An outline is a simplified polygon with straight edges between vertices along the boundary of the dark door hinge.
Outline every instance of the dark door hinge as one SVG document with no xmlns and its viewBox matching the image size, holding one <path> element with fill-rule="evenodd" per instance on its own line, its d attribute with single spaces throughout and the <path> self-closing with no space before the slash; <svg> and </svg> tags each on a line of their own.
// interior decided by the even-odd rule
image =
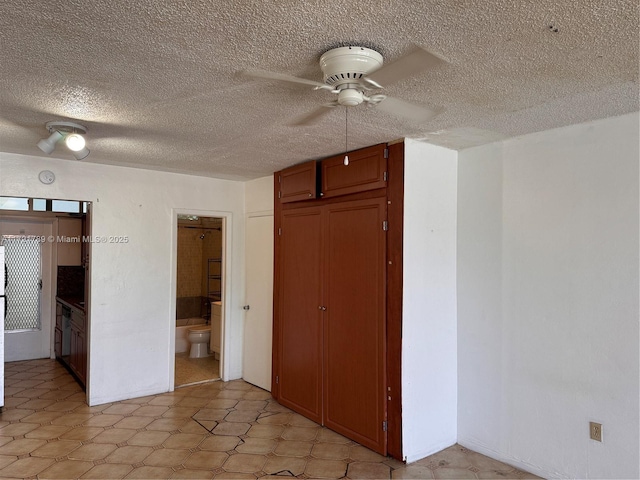
<svg viewBox="0 0 640 480">
<path fill-rule="evenodd" d="M 383 174 L 383 179 L 384 181 L 388 181 L 388 172 L 385 171 Z"/>
<path fill-rule="evenodd" d="M 384 150 L 384 158 L 387 159 L 389 158 L 389 150 L 390 149 L 386 148 Z"/>
<path fill-rule="evenodd" d="M 385 433 L 387 430 L 387 421 L 383 421 L 382 424 L 382 429 Z"/>
<path fill-rule="evenodd" d="M 275 383 L 278 384 L 279 384 L 279 376 L 276 375 L 275 379 Z"/>
<path fill-rule="evenodd" d="M 278 179 L 278 183 L 281 183 L 281 177 L 279 174 Z"/>
<path fill-rule="evenodd" d="M 279 191 L 278 193 L 278 197 L 280 200 L 281 196 L 281 191 Z"/>
<path fill-rule="evenodd" d="M 385 221 L 383 221 L 383 229 L 384 231 L 388 231 L 388 223 L 385 219 Z"/>
<path fill-rule="evenodd" d="M 282 233 L 282 229 L 280 228 L 278 228 L 278 235 L 280 235 L 281 237 Z"/>
</svg>

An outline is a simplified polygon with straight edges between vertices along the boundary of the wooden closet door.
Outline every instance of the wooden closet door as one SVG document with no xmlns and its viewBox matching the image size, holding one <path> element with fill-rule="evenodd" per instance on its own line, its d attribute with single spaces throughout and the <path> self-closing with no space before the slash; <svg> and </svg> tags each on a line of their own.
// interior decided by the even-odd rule
<svg viewBox="0 0 640 480">
<path fill-rule="evenodd" d="M 386 419 L 386 392 L 385 283 L 386 233 L 383 229 L 383 222 L 386 218 L 386 197 L 325 206 L 325 282 L 324 355 L 324 417 L 326 426 L 386 456 L 386 433 L 383 423 Z"/>
<path fill-rule="evenodd" d="M 323 273 L 321 268 L 322 262 L 322 212 L 320 208 L 299 208 L 282 212 L 280 243 L 280 286 L 279 366 L 278 379 L 280 403 L 293 409 L 318 423 L 322 423 L 322 312 L 319 308 L 322 304 L 322 289 Z"/>
</svg>

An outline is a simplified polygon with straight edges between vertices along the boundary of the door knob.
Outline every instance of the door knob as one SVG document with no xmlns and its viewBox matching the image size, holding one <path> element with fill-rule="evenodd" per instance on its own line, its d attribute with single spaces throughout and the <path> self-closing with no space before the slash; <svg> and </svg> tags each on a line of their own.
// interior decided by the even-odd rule
<svg viewBox="0 0 640 480">
<path fill-rule="evenodd" d="M 242 309 L 247 311 L 250 310 L 250 305 L 246 305 L 241 308 L 244 308 Z"/>
<path fill-rule="evenodd" d="M 318 309 L 324 311 L 326 311 L 326 306 L 319 306 Z"/>
</svg>

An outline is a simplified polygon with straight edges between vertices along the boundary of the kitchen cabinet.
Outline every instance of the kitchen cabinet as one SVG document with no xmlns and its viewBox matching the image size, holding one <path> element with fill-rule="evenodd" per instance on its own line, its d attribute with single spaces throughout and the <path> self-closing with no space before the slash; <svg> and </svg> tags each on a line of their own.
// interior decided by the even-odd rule
<svg viewBox="0 0 640 480">
<path fill-rule="evenodd" d="M 71 337 L 70 354 L 69 367 L 76 375 L 82 384 L 83 386 L 85 384 L 86 376 L 86 354 L 85 317 L 84 313 L 76 309 L 72 309 L 71 316 Z"/>
<path fill-rule="evenodd" d="M 86 318 L 85 311 L 79 303 L 82 300 L 58 297 L 56 304 L 56 324 L 54 334 L 54 348 L 56 356 L 62 363 L 68 367 L 82 386 L 86 385 L 87 359 L 86 330 Z"/>
<path fill-rule="evenodd" d="M 389 377 L 398 378 L 400 358 L 387 359 L 387 331 L 392 331 L 402 320 L 396 309 L 388 316 L 387 303 L 389 270 L 394 268 L 392 287 L 398 292 L 396 283 L 401 277 L 401 262 L 391 266 L 387 262 L 387 249 L 401 243 L 402 222 L 398 220 L 391 245 L 387 241 L 390 189 L 388 185 L 386 151 L 383 145 L 348 153 L 351 163 L 347 166 L 332 159 L 320 161 L 324 198 L 283 203 L 276 193 L 275 203 L 274 340 L 272 394 L 282 404 L 384 455 L 391 451 L 387 434 L 390 403 L 400 403 L 400 391 L 389 389 Z M 401 442 L 400 417 L 394 417 L 393 455 L 401 459 Z M 398 176 L 395 189 L 402 188 L 402 176 Z M 276 172 L 275 184 L 281 183 Z"/>
<path fill-rule="evenodd" d="M 82 266 L 82 244 L 83 222 L 81 218 L 62 217 L 58 218 L 57 253 L 57 266 Z"/>
</svg>

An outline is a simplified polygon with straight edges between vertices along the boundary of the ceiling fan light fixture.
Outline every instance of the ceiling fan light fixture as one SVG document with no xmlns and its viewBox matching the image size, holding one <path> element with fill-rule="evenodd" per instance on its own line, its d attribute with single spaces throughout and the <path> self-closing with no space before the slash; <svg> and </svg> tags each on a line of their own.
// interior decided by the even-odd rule
<svg viewBox="0 0 640 480">
<path fill-rule="evenodd" d="M 74 152 L 78 152 L 84 149 L 86 144 L 85 140 L 83 136 L 77 133 L 72 133 L 66 136 L 65 142 L 68 148 Z"/>
<path fill-rule="evenodd" d="M 38 148 L 47 154 L 51 154 L 55 148 L 56 144 L 59 140 L 63 138 L 63 134 L 56 130 L 53 130 L 48 138 L 44 138 L 37 142 Z"/>
</svg>

